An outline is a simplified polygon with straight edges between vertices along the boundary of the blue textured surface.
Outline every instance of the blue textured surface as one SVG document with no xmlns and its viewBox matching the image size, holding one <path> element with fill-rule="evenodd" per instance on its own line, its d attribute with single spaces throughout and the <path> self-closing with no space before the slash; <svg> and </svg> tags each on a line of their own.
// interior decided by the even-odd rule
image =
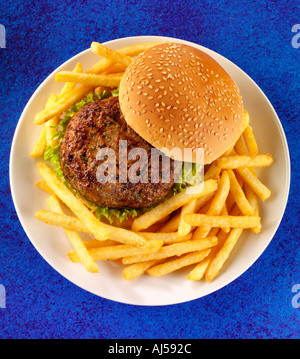
<svg viewBox="0 0 300 359">
<path fill-rule="evenodd" d="M 299 270 L 299 108 L 299 77 L 300 50 L 291 46 L 292 26 L 300 22 L 300 9 L 298 1 L 225 1 L 147 0 L 108 1 L 32 1 L 1 2 L 0 23 L 6 27 L 6 49 L 0 49 L 0 92 L 2 103 L 0 109 L 1 134 L 0 191 L 1 218 L 0 263 L 0 283 L 6 288 L 6 308 L 0 308 L 0 338 L 299 338 L 299 310 L 292 306 L 292 285 L 300 283 Z M 180 38 L 198 43 L 219 53 L 231 60 L 248 73 L 267 95 L 279 115 L 288 140 L 292 164 L 292 178 L 289 202 L 282 222 L 273 240 L 264 253 L 245 274 L 226 287 L 206 297 L 187 303 L 162 307 L 141 307 L 121 304 L 100 298 L 86 292 L 69 282 L 56 272 L 45 262 L 26 237 L 15 212 L 10 193 L 8 172 L 10 148 L 15 128 L 24 106 L 44 78 L 57 67 L 72 56 L 89 47 L 93 40 L 102 42 L 116 38 L 136 35 L 161 35 Z"/>
</svg>

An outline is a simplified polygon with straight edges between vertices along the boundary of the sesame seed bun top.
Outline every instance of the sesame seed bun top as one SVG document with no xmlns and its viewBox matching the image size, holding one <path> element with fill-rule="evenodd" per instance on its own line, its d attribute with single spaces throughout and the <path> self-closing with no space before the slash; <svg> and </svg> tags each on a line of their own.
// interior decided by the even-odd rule
<svg viewBox="0 0 300 359">
<path fill-rule="evenodd" d="M 127 124 L 149 143 L 174 159 L 181 160 L 172 149 L 178 148 L 182 151 L 190 147 L 191 157 L 183 159 L 193 162 L 197 161 L 196 153 L 198 148 L 204 148 L 204 164 L 208 164 L 218 158 L 234 144 L 240 134 L 243 118 L 243 106 L 242 99 L 236 84 L 223 68 L 207 54 L 200 50 L 186 45 L 174 43 L 166 43 L 152 47 L 136 57 L 126 70 L 120 84 L 119 95 L 120 106 Z"/>
</svg>

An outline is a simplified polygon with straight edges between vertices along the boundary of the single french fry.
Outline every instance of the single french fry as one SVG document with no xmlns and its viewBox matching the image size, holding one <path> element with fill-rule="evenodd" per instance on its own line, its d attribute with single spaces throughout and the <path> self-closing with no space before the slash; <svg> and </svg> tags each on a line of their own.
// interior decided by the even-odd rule
<svg viewBox="0 0 300 359">
<path fill-rule="evenodd" d="M 203 196 L 216 190 L 217 186 L 217 180 L 208 180 L 202 184 L 194 186 L 192 193 L 181 192 L 172 197 L 168 199 L 164 202 L 158 205 L 151 210 L 147 212 L 136 218 L 133 222 L 132 226 L 132 230 L 136 231 L 140 231 L 145 229 L 179 208 L 185 204 L 195 199 Z"/>
<path fill-rule="evenodd" d="M 120 63 L 129 66 L 133 60 L 130 56 L 125 55 L 115 50 L 113 50 L 97 42 L 92 42 L 91 47 L 91 51 L 96 54 L 103 57 L 108 59 L 116 63 Z"/>
<path fill-rule="evenodd" d="M 216 164 L 216 162 L 213 162 L 208 169 L 204 175 L 204 180 L 215 179 L 217 179 L 219 177 L 221 170 Z"/>
<path fill-rule="evenodd" d="M 162 42 L 153 42 L 141 43 L 121 48 L 117 50 L 119 53 L 130 56 L 135 56 L 142 52 L 143 52 L 152 47 L 158 45 L 165 43 L 169 42 L 168 41 L 164 41 Z"/>
<path fill-rule="evenodd" d="M 273 159 L 271 155 L 267 154 L 259 154 L 255 156 L 254 157 L 246 155 L 238 155 L 234 156 L 222 157 L 217 160 L 217 166 L 221 168 L 222 169 L 234 169 L 238 168 L 257 167 L 266 167 L 270 166 L 273 162 Z"/>
<path fill-rule="evenodd" d="M 187 276 L 186 278 L 189 280 L 200 280 L 202 279 L 209 264 L 211 260 L 210 256 L 209 256 L 203 260 L 194 267 Z"/>
<path fill-rule="evenodd" d="M 87 249 L 98 247 L 105 247 L 109 246 L 118 245 L 121 243 L 114 240 L 110 240 L 110 239 L 103 241 L 99 241 L 96 239 L 90 239 L 84 241 L 84 245 L 85 245 Z M 72 253 L 76 251 L 72 250 L 68 253 Z"/>
<path fill-rule="evenodd" d="M 43 126 L 37 141 L 36 142 L 30 155 L 30 156 L 35 158 L 38 157 L 43 156 L 45 150 L 47 146 L 47 128 L 44 126 Z M 57 95 L 55 94 L 51 94 L 47 100 L 45 108 L 48 108 L 52 106 L 55 102 L 57 98 Z"/>
<path fill-rule="evenodd" d="M 119 242 L 112 240 L 99 241 L 95 239 L 90 239 L 92 240 L 87 240 L 83 242 L 85 246 L 87 249 L 105 247 L 117 245 L 120 245 L 120 242 Z M 80 260 L 75 249 L 72 250 L 67 253 L 67 254 L 69 258 L 72 262 L 79 262 Z"/>
<path fill-rule="evenodd" d="M 51 195 L 55 193 L 49 188 L 49 187 L 46 183 L 45 181 L 37 181 L 35 184 L 35 186 L 41 189 Z"/>
<path fill-rule="evenodd" d="M 254 136 L 252 127 L 249 124 L 245 129 L 243 133 L 243 137 L 250 156 L 256 156 L 258 153 L 258 147 Z"/>
<path fill-rule="evenodd" d="M 212 227 L 216 227 L 223 228 L 221 227 L 242 228 L 252 228 L 258 226 L 260 223 L 260 216 L 231 216 L 233 215 L 225 216 L 212 216 L 201 214 L 185 214 L 185 221 L 195 226 L 204 226 L 204 225 Z"/>
<path fill-rule="evenodd" d="M 95 238 L 101 241 L 109 238 L 110 232 L 88 209 L 65 185 L 60 179 L 56 177 L 54 171 L 43 162 L 38 162 L 38 170 L 41 177 L 45 180 L 47 184 L 54 192 L 60 199 L 63 202 L 70 208 L 73 213 L 87 225 L 90 231 L 94 234 Z"/>
<path fill-rule="evenodd" d="M 250 120 L 249 114 L 245 109 L 244 114 L 242 126 L 240 131 L 240 135 L 242 135 L 249 124 Z"/>
<path fill-rule="evenodd" d="M 259 216 L 259 210 L 257 197 L 253 190 L 250 188 L 248 184 L 245 184 L 244 189 L 246 197 L 253 210 L 255 216 Z M 260 233 L 261 231 L 261 225 L 260 223 L 257 227 L 251 228 L 251 231 L 254 233 Z"/>
<path fill-rule="evenodd" d="M 215 216 L 219 215 L 226 202 L 227 197 L 230 189 L 230 180 L 227 171 L 223 171 L 221 178 L 220 183 L 217 190 L 207 211 L 207 215 Z M 210 226 L 201 226 L 196 229 L 193 236 L 193 239 L 203 238 L 208 235 L 209 232 L 211 228 Z"/>
<path fill-rule="evenodd" d="M 159 262 L 161 261 L 157 260 L 149 260 L 151 261 L 140 262 L 142 263 L 137 263 L 130 265 L 123 269 L 123 275 L 125 280 L 131 280 L 136 278 L 146 272 L 147 269 Z"/>
<path fill-rule="evenodd" d="M 209 265 L 206 271 L 205 275 L 205 279 L 209 282 L 211 282 L 219 273 L 224 264 L 228 258 L 233 249 L 241 235 L 244 229 L 234 228 L 230 233 L 224 244 L 220 250 L 212 260 Z"/>
<path fill-rule="evenodd" d="M 99 247 L 89 248 L 89 252 L 93 259 L 94 260 L 114 260 L 129 256 L 134 256 L 150 254 L 155 253 L 162 247 L 163 243 L 162 241 L 155 240 L 151 240 L 148 247 L 143 247 L 143 248 L 126 244 L 120 244 L 111 246 L 103 247 Z M 79 261 L 79 258 L 75 255 L 72 256 L 72 261 L 77 262 Z"/>
<path fill-rule="evenodd" d="M 251 216 L 255 214 L 245 195 L 243 190 L 238 182 L 238 181 L 233 171 L 234 170 L 228 170 L 228 174 L 230 179 L 230 191 L 240 209 L 243 214 L 247 216 Z"/>
<path fill-rule="evenodd" d="M 168 232 L 162 233 L 158 232 L 154 233 L 148 232 L 137 232 L 139 233 L 148 240 L 154 240 L 152 239 L 164 241 L 162 242 L 165 244 L 170 244 L 188 241 L 192 238 L 192 233 L 189 233 L 183 236 L 179 236 L 178 232 L 174 232 L 166 233 Z"/>
<path fill-rule="evenodd" d="M 147 274 L 148 274 L 154 277 L 159 277 L 170 273 L 195 263 L 202 261 L 205 257 L 209 255 L 210 251 L 210 249 L 205 249 L 207 250 L 198 251 L 191 253 L 189 253 L 179 258 L 170 260 L 166 262 L 161 264 L 155 265 L 146 270 Z"/>
<path fill-rule="evenodd" d="M 84 233 L 93 234 L 92 232 L 86 224 L 79 219 L 79 218 L 60 213 L 54 213 L 54 212 L 41 209 L 42 210 L 38 210 L 35 214 L 35 217 L 41 221 L 47 224 L 60 227 L 64 227 L 72 230 Z"/>
<path fill-rule="evenodd" d="M 63 227 L 63 229 L 67 237 L 74 248 L 80 260 L 87 270 L 92 273 L 98 273 L 99 269 L 89 253 L 81 238 L 76 231 L 68 229 Z M 54 211 L 61 214 L 64 214 L 63 210 L 59 202 L 59 201 L 55 195 L 51 195 L 47 200 L 47 203 L 51 211 Z"/>
<path fill-rule="evenodd" d="M 234 149 L 238 155 L 248 155 L 247 149 L 245 145 L 243 140 L 243 136 L 241 135 L 238 139 L 235 144 Z"/>
<path fill-rule="evenodd" d="M 183 216 L 187 213 L 194 213 L 196 210 L 197 203 L 197 199 L 194 200 L 182 206 L 181 210 L 179 223 L 178 228 L 178 235 L 180 236 L 184 236 L 191 232 L 192 228 L 192 226 L 188 224 L 184 221 Z"/>
<path fill-rule="evenodd" d="M 123 264 L 131 264 L 139 262 L 142 262 L 150 260 L 167 258 L 174 256 L 178 256 L 186 253 L 193 252 L 210 248 L 216 245 L 218 241 L 216 237 L 207 237 L 202 239 L 196 240 L 192 240 L 185 242 L 177 243 L 164 246 L 161 249 L 154 253 L 148 254 L 125 257 L 121 260 Z"/>
<path fill-rule="evenodd" d="M 115 74 L 115 76 L 109 75 L 95 74 L 77 73 L 70 71 L 62 71 L 55 74 L 55 82 L 64 82 L 66 81 L 79 83 L 87 86 L 94 87 L 94 88 L 100 86 L 115 88 L 119 86 L 122 77 L 118 74 Z"/>
<path fill-rule="evenodd" d="M 35 143 L 33 148 L 30 154 L 31 157 L 36 158 L 42 156 L 43 156 L 45 150 L 47 145 L 46 134 L 46 129 L 44 125 L 43 128 L 41 130 L 37 140 Z"/>
<path fill-rule="evenodd" d="M 264 201 L 270 197 L 271 193 L 270 189 L 265 186 L 250 169 L 246 168 L 238 168 L 236 170 L 243 179 L 245 183 L 247 183 L 262 201 Z"/>
<path fill-rule="evenodd" d="M 47 145 L 54 147 L 57 145 L 58 145 L 58 140 L 54 140 L 54 138 L 53 138 L 56 132 L 56 127 L 58 123 L 59 119 L 58 116 L 55 116 L 55 117 L 51 119 L 44 124 L 44 126 L 46 130 L 46 139 Z"/>
<path fill-rule="evenodd" d="M 108 69 L 103 72 L 104 75 L 114 75 L 118 73 L 120 73 L 124 74 L 125 70 L 126 70 L 127 66 L 122 64 L 116 63 L 118 64 L 114 64 L 108 68 Z"/>
</svg>

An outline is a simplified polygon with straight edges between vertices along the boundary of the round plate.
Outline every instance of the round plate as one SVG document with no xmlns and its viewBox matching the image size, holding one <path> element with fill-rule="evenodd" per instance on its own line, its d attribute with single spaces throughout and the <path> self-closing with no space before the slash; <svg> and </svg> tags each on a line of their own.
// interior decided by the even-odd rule
<svg viewBox="0 0 300 359">
<path fill-rule="evenodd" d="M 35 114 L 40 111 L 51 93 L 58 93 L 63 85 L 54 81 L 54 73 L 63 70 L 72 70 L 77 62 L 82 62 L 85 71 L 99 59 L 89 49 L 80 53 L 63 64 L 44 80 L 28 102 L 17 125 L 11 149 L 10 166 L 10 180 L 12 197 L 21 223 L 29 239 L 44 259 L 58 272 L 68 280 L 87 291 L 104 298 L 123 303 L 138 305 L 169 305 L 197 299 L 218 290 L 233 281 L 248 269 L 258 258 L 269 244 L 279 225 L 287 202 L 290 180 L 290 163 L 287 143 L 280 121 L 268 99 L 250 77 L 234 64 L 222 56 L 208 49 L 193 43 L 173 38 L 150 36 L 141 36 L 118 39 L 104 44 L 113 49 L 145 42 L 160 41 L 168 41 L 180 42 L 203 50 L 219 62 L 236 82 L 240 89 L 244 102 L 245 109 L 249 112 L 251 122 L 261 153 L 270 153 L 274 158 L 274 163 L 270 168 L 259 171 L 259 178 L 272 190 L 272 196 L 261 204 L 262 232 L 258 235 L 245 230 L 218 277 L 210 283 L 203 281 L 190 281 L 185 278 L 190 269 L 189 267 L 162 277 L 156 278 L 144 275 L 131 281 L 125 281 L 122 272 L 122 266 L 114 262 L 106 261 L 98 262 L 100 274 L 89 274 L 80 263 L 76 264 L 69 261 L 66 253 L 72 248 L 61 228 L 53 227 L 36 220 L 33 214 L 40 209 L 48 209 L 46 202 L 47 194 L 35 186 L 35 182 L 40 180 L 36 166 L 39 159 L 32 159 L 29 155 L 41 129 L 33 123 Z"/>
</svg>

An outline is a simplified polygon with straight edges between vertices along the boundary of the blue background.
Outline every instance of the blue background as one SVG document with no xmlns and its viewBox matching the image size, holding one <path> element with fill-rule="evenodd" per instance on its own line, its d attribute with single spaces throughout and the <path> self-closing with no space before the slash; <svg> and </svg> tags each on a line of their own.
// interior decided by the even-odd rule
<svg viewBox="0 0 300 359">
<path fill-rule="evenodd" d="M 57 1 L 1 1 L 0 23 L 6 27 L 6 49 L 0 49 L 0 91 L 1 101 L 0 112 L 1 132 L 0 190 L 1 220 L 0 249 L 0 283 L 6 289 L 6 308 L 0 308 L 0 338 L 194 338 L 299 338 L 299 309 L 292 307 L 292 286 L 300 282 L 299 271 L 299 117 L 299 83 L 300 49 L 293 48 L 291 41 L 294 35 L 291 31 L 293 25 L 300 22 L 300 7 L 298 1 L 221 1 L 163 0 Z M 160 35 L 180 38 L 201 44 L 225 56 L 247 72 L 262 89 L 270 100 L 281 120 L 289 144 L 292 166 L 292 178 L 289 201 L 283 220 L 273 240 L 266 250 L 248 271 L 228 286 L 206 297 L 183 304 L 158 307 L 143 307 L 121 304 L 100 298 L 81 289 L 69 282 L 51 268 L 33 247 L 20 225 L 11 199 L 9 183 L 9 155 L 14 132 L 23 108 L 43 79 L 62 63 L 74 55 L 88 48 L 92 41 L 103 41 L 135 35 Z"/>
</svg>

